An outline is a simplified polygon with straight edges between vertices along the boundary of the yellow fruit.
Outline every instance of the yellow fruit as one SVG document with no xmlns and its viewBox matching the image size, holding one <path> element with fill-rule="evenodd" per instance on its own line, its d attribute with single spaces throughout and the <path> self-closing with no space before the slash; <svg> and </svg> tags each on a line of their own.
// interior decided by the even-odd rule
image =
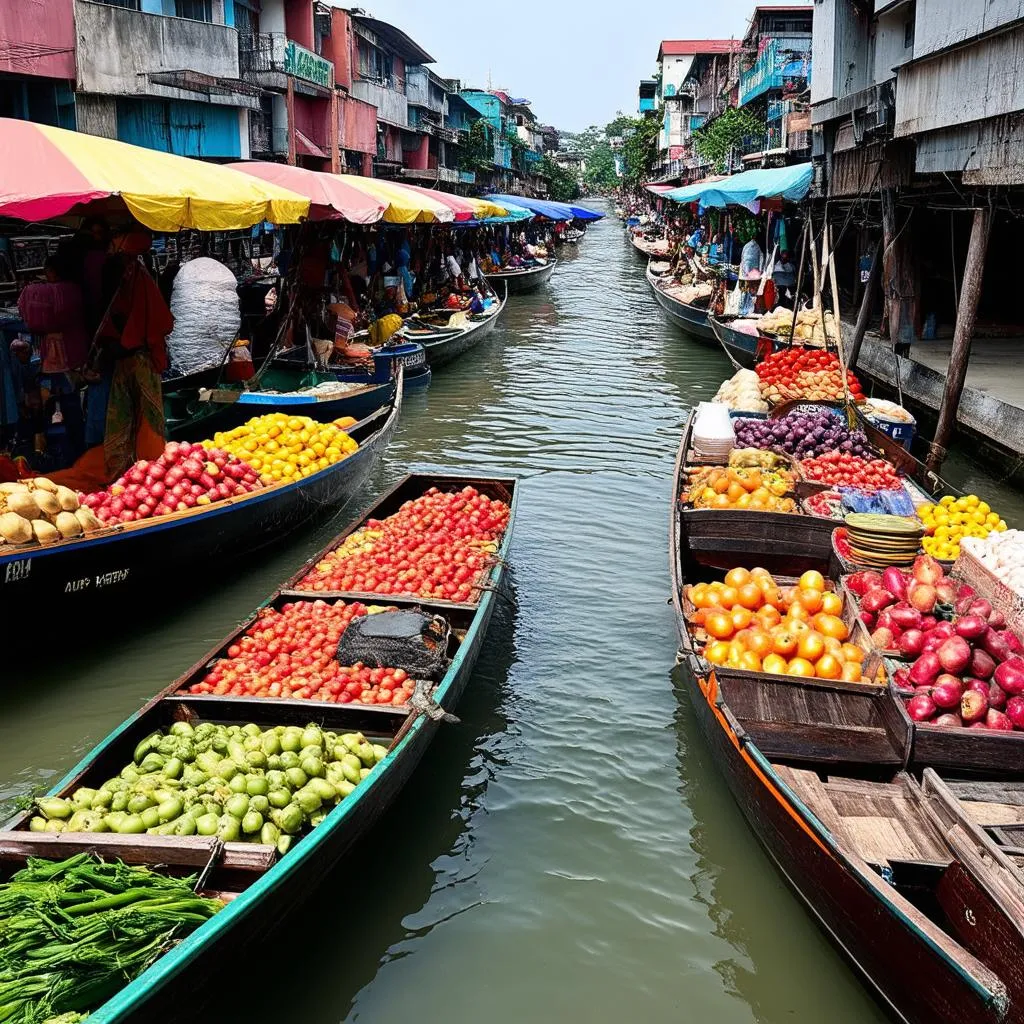
<svg viewBox="0 0 1024 1024">
<path fill-rule="evenodd" d="M 977 505 L 977 510 L 983 514 L 987 515 L 991 513 L 991 509 L 987 502 L 982 501 Z"/>
<path fill-rule="evenodd" d="M 943 506 L 948 506 L 953 504 L 956 499 L 951 495 L 946 495 L 939 499 L 939 504 Z"/>
<path fill-rule="evenodd" d="M 970 508 L 975 508 L 980 504 L 980 500 L 977 495 L 970 494 L 965 497 L 967 506 Z"/>
<path fill-rule="evenodd" d="M 999 520 L 994 529 L 998 532 L 1003 532 L 1007 529 L 1007 525 L 1003 519 L 999 519 Z"/>
</svg>

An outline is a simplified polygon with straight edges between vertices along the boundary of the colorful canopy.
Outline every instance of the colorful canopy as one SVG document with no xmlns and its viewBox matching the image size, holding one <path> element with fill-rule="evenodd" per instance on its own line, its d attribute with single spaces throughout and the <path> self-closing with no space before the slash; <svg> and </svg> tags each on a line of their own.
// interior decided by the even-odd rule
<svg viewBox="0 0 1024 1024">
<path fill-rule="evenodd" d="M 372 197 L 353 187 L 340 176 L 279 163 L 252 161 L 227 165 L 237 170 L 304 196 L 310 201 L 310 219 L 342 218 L 352 223 L 365 224 L 373 223 L 381 219 L 387 206 L 383 200 Z"/>
<path fill-rule="evenodd" d="M 805 163 L 781 168 L 750 170 L 733 175 L 714 182 L 701 182 L 675 189 L 665 194 L 667 198 L 683 203 L 699 202 L 704 207 L 724 207 L 730 205 L 749 207 L 763 199 L 776 198 L 797 202 L 804 198 L 809 190 L 813 174 L 812 164 Z"/>
<path fill-rule="evenodd" d="M 551 201 L 511 195 L 497 194 L 489 194 L 486 198 L 502 204 L 510 203 L 530 211 L 536 215 L 558 221 L 571 220 L 575 215 L 569 205 Z"/>
<path fill-rule="evenodd" d="M 85 211 L 87 204 L 112 197 L 119 197 L 133 217 L 151 230 L 172 232 L 186 227 L 210 231 L 240 229 L 264 221 L 293 224 L 308 214 L 310 200 L 302 195 L 224 167 L 103 138 L 26 121 L 0 118 L 0 215 L 34 222 Z"/>
<path fill-rule="evenodd" d="M 401 188 L 408 189 L 448 206 L 453 211 L 455 223 L 474 221 L 480 222 L 490 218 L 503 218 L 508 214 L 504 207 L 484 199 L 459 196 L 402 182 Z"/>
<path fill-rule="evenodd" d="M 452 223 L 455 218 L 455 212 L 449 205 L 436 199 L 430 190 L 418 189 L 393 182 L 347 174 L 338 176 L 351 187 L 372 198 L 387 203 L 382 220 L 391 223 Z"/>
<path fill-rule="evenodd" d="M 585 221 L 592 221 L 603 218 L 604 214 L 585 207 L 579 206 L 573 203 L 567 204 L 573 213 L 574 219 Z"/>
</svg>

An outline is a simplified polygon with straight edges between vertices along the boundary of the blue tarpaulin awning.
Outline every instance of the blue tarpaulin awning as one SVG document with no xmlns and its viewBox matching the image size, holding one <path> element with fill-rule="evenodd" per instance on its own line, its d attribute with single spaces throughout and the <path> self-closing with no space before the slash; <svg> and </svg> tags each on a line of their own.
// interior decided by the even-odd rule
<svg viewBox="0 0 1024 1024">
<path fill-rule="evenodd" d="M 575 219 L 588 220 L 600 219 L 604 215 L 580 206 L 569 204 L 511 195 L 499 194 L 490 194 L 486 198 L 505 206 L 511 204 L 528 209 L 537 215 L 560 221 Z"/>
<path fill-rule="evenodd" d="M 494 216 L 483 219 L 466 221 L 461 223 L 466 226 L 497 225 L 532 220 L 535 215 L 531 210 L 509 203 L 500 204 L 507 212 L 507 216 Z M 455 227 L 461 226 L 456 222 Z"/>
<path fill-rule="evenodd" d="M 812 164 L 805 163 L 787 167 L 771 169 L 760 169 L 745 171 L 714 182 L 696 183 L 666 192 L 664 197 L 680 203 L 698 202 L 705 207 L 724 207 L 731 205 L 749 207 L 759 200 L 779 198 L 795 202 L 804 198 L 808 193 L 813 175 Z"/>
</svg>

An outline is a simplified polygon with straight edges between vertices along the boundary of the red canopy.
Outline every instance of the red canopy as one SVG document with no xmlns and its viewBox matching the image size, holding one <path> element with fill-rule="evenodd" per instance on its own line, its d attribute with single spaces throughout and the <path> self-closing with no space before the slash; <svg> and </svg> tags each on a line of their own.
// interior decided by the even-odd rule
<svg viewBox="0 0 1024 1024">
<path fill-rule="evenodd" d="M 380 220 L 386 208 L 385 203 L 351 186 L 341 176 L 278 163 L 254 161 L 233 163 L 228 166 L 306 197 L 310 200 L 310 219 L 342 218 L 353 223 L 368 224 Z"/>
</svg>

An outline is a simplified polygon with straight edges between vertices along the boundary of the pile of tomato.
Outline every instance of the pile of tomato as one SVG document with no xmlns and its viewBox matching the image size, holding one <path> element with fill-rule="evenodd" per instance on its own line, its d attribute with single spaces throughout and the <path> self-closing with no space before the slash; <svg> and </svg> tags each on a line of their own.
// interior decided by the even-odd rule
<svg viewBox="0 0 1024 1024">
<path fill-rule="evenodd" d="M 470 601 L 474 587 L 491 563 L 499 541 L 507 526 L 511 509 L 505 502 L 488 497 L 469 485 L 452 494 L 432 488 L 419 497 L 403 504 L 398 512 L 382 520 L 371 519 L 322 560 L 300 581 L 299 588 L 303 590 L 413 596 L 462 602 Z"/>
<path fill-rule="evenodd" d="M 766 569 L 737 567 L 728 572 L 723 581 L 692 585 L 685 591 L 694 610 L 688 615 L 691 626 L 703 628 L 708 637 L 702 654 L 710 664 L 757 672 L 862 682 L 864 650 L 849 640 L 850 630 L 843 618 L 843 597 L 827 588 L 821 572 L 806 571 L 795 586 L 780 586 Z"/>
<path fill-rule="evenodd" d="M 841 366 L 836 354 L 827 350 L 789 347 L 770 354 L 755 367 L 760 381 L 762 397 L 771 402 L 799 399 L 821 401 L 845 399 Z M 847 385 L 850 396 L 855 402 L 865 401 L 860 383 L 849 369 L 846 374 Z"/>
<path fill-rule="evenodd" d="M 900 489 L 902 483 L 893 465 L 883 458 L 867 459 L 844 452 L 833 451 L 819 457 L 801 460 L 800 467 L 806 479 L 834 486 L 848 486 L 870 491 Z"/>
<path fill-rule="evenodd" d="M 253 624 L 212 664 L 204 677 L 187 689 L 188 693 L 302 699 L 336 703 L 351 703 L 405 705 L 416 685 L 403 669 L 389 668 L 370 669 L 361 664 L 342 667 L 335 658 L 338 641 L 352 619 L 369 613 L 367 606 L 359 602 L 350 603 L 317 600 L 285 603 L 279 609 L 262 608 Z"/>
</svg>

